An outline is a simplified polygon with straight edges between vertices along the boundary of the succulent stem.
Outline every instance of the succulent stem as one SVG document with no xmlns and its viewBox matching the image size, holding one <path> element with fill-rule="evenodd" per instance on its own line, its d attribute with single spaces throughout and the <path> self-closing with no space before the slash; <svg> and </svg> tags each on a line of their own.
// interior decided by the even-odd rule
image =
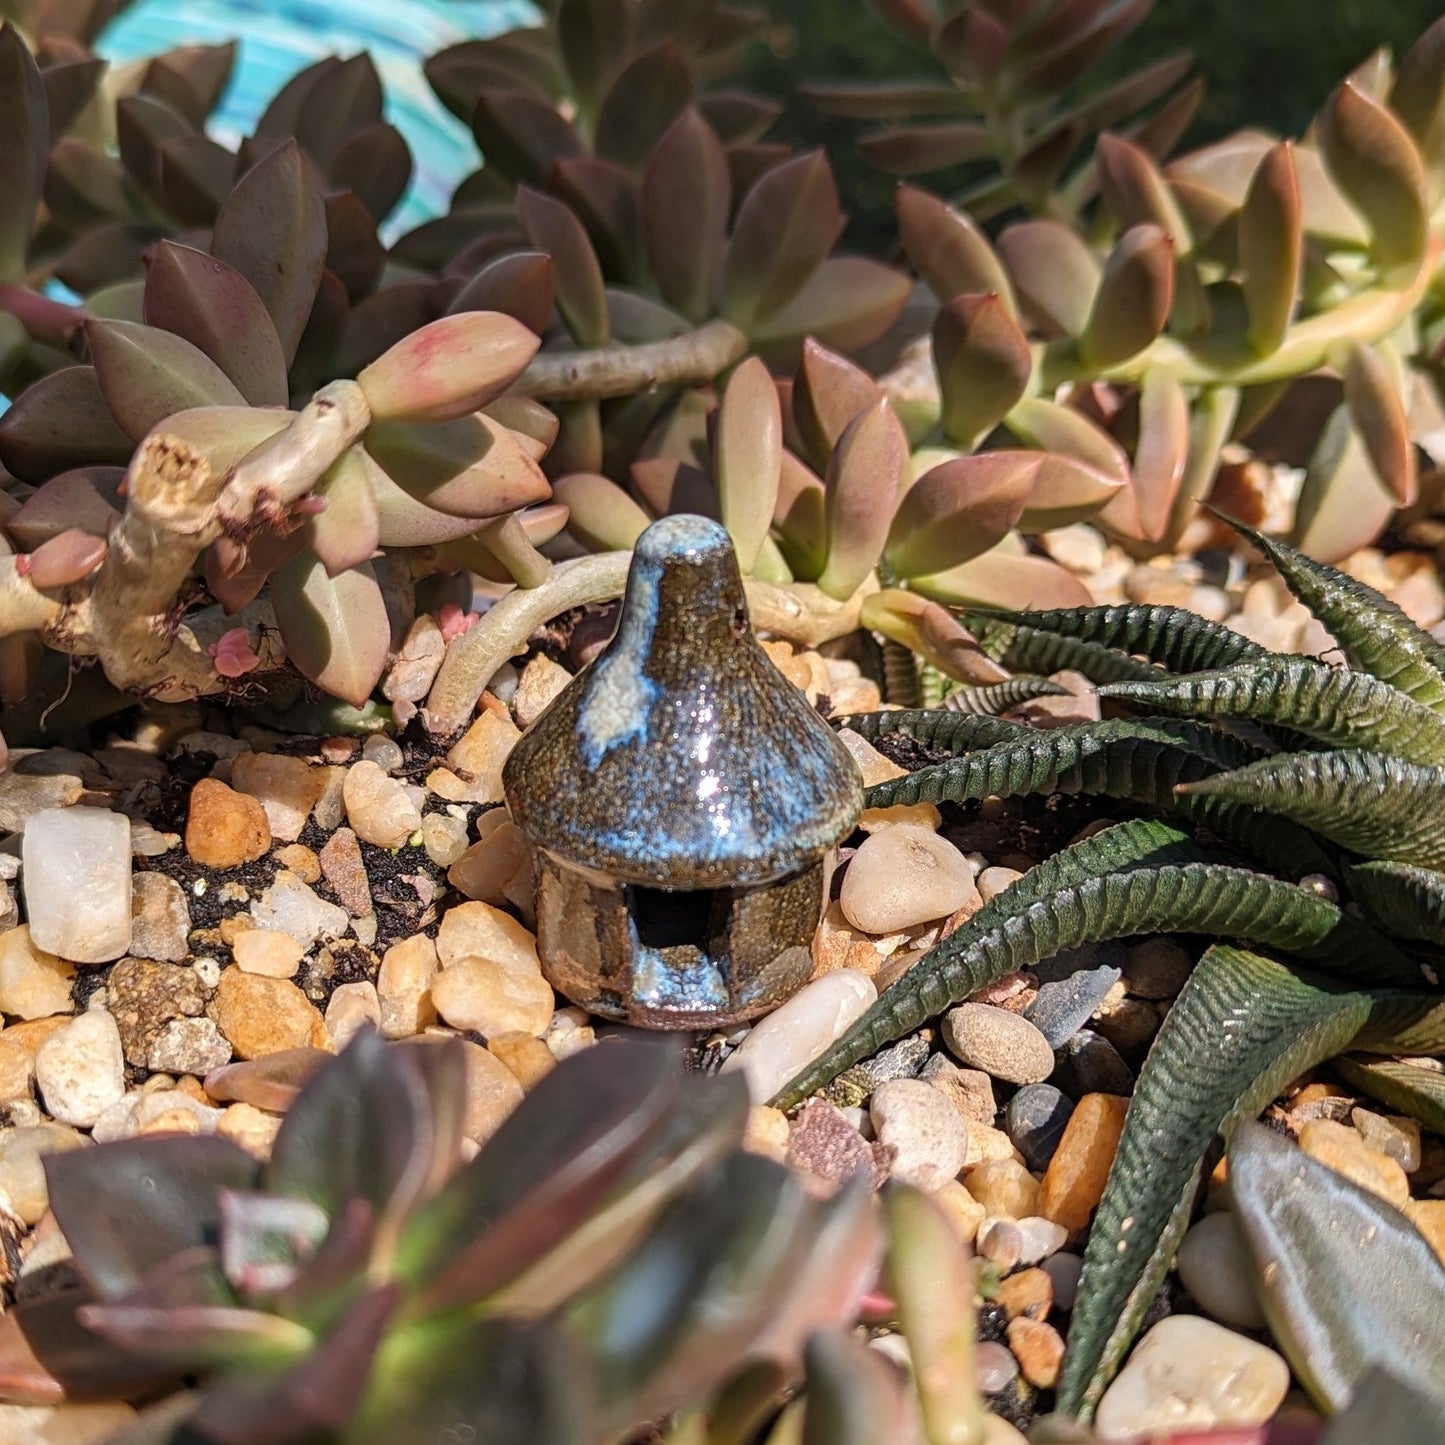
<svg viewBox="0 0 1445 1445">
<path fill-rule="evenodd" d="M 545 352 L 535 357 L 511 389 L 514 394 L 545 400 L 599 400 L 630 395 L 665 386 L 693 386 L 708 382 L 747 353 L 748 340 L 742 330 L 717 318 L 685 334 L 660 341 L 634 345 L 614 344 L 590 350 Z"/>
</svg>

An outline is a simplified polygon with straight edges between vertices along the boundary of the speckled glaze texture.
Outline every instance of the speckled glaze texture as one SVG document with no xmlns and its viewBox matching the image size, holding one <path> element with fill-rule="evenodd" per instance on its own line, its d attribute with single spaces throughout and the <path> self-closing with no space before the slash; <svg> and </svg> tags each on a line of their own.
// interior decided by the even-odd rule
<svg viewBox="0 0 1445 1445">
<path fill-rule="evenodd" d="M 725 530 L 703 517 L 677 516 L 656 523 L 638 540 L 616 635 L 606 649 L 540 716 L 512 751 L 502 778 L 511 813 L 534 847 L 539 941 L 543 967 L 556 988 L 599 1014 L 650 1027 L 710 1027 L 756 1016 L 790 996 L 811 974 L 808 945 L 825 901 L 833 849 L 855 826 L 863 795 L 856 765 L 826 723 L 769 661 L 751 632 L 735 556 Z"/>
</svg>

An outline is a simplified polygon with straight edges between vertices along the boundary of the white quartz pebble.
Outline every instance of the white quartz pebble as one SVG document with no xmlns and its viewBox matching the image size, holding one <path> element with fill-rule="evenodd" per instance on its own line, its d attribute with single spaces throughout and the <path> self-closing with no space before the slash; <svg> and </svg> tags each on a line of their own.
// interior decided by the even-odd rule
<svg viewBox="0 0 1445 1445">
<path fill-rule="evenodd" d="M 132 933 L 132 882 L 129 820 L 123 815 L 95 807 L 44 808 L 27 819 L 22 841 L 22 880 L 30 935 L 37 948 L 75 962 L 92 963 L 114 961 L 129 949 Z"/>
</svg>

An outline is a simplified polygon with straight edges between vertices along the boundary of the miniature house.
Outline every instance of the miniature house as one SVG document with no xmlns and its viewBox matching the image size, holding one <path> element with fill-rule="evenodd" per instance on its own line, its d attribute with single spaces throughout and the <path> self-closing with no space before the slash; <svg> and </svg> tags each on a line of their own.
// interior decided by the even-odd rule
<svg viewBox="0 0 1445 1445">
<path fill-rule="evenodd" d="M 777 1006 L 811 975 L 810 942 L 825 903 L 834 849 L 855 827 L 863 788 L 853 760 L 821 717 L 770 662 L 752 634 L 732 544 L 723 528 L 701 517 L 676 515 L 653 524 L 636 545 L 617 631 L 605 651 L 562 692 L 519 741 L 505 766 L 504 787 L 513 818 L 533 845 L 538 941 L 544 969 L 556 989 L 599 1015 L 652 1028 L 701 1028 L 743 1020 Z"/>
</svg>

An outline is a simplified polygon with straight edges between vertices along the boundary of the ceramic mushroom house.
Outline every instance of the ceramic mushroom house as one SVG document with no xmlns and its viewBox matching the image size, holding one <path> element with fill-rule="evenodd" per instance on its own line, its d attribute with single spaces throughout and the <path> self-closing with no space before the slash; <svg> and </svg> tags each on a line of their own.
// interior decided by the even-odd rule
<svg viewBox="0 0 1445 1445">
<path fill-rule="evenodd" d="M 771 663 L 753 636 L 732 544 L 721 525 L 683 514 L 653 524 L 636 543 L 617 631 L 607 647 L 538 718 L 510 754 L 502 779 L 512 815 L 532 845 L 537 893 L 537 932 L 544 971 L 558 990 L 598 1015 L 653 1028 L 703 1028 L 746 1019 L 774 1007 L 807 981 L 811 972 L 810 942 L 824 906 L 835 847 L 856 826 L 863 784 L 850 756 L 821 717 Z"/>
</svg>

